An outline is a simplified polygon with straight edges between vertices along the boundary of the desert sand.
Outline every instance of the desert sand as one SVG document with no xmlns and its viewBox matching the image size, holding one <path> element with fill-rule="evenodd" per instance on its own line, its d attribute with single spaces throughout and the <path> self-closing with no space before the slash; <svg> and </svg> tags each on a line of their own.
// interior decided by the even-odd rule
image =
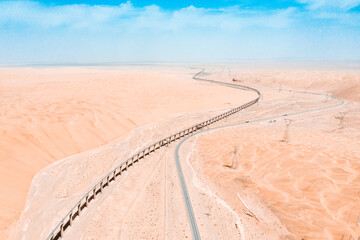
<svg viewBox="0 0 360 240">
<path fill-rule="evenodd" d="M 216 66 L 209 66 L 205 77 L 229 82 L 235 77 L 238 83 L 258 88 L 263 94 L 260 103 L 217 123 L 215 127 L 241 123 L 237 125 L 204 132 L 186 141 L 180 151 L 180 157 L 201 236 L 205 239 L 357 239 L 360 235 L 359 221 L 360 211 L 359 203 L 360 117 L 360 73 L 306 70 L 258 71 L 246 71 L 233 65 L 230 72 Z M 20 187 L 1 186 L 1 191 L 10 196 L 23 196 L 22 201 L 14 202 L 11 197 L 2 198 L 3 214 L 1 238 L 27 239 L 44 238 L 79 198 L 110 169 L 120 163 L 140 147 L 184 128 L 251 100 L 257 96 L 253 93 L 195 81 L 190 78 L 197 70 L 180 67 L 141 67 L 22 69 L 3 69 L 0 83 L 4 98 L 3 122 L 1 152 L 6 158 L 1 176 L 8 182 L 16 182 Z M 191 239 L 191 234 L 174 162 L 176 142 L 132 166 L 76 219 L 73 226 L 65 232 L 64 239 Z M 327 94 L 345 98 L 345 104 L 329 109 L 290 116 L 281 115 L 338 104 L 340 100 L 329 98 Z M 232 150 L 238 146 L 237 167 L 228 168 L 233 158 Z M 285 129 L 284 118 L 291 119 L 287 141 L 283 141 Z M 305 92 L 321 92 L 323 96 L 284 91 L 294 89 Z M 19 219 L 31 180 L 25 208 Z M 263 118 L 269 119 L 244 124 L 244 122 Z M 26 164 L 26 168 L 18 167 Z"/>
<path fill-rule="evenodd" d="M 244 222 L 245 227 L 255 232 L 256 237 L 248 233 L 245 239 L 261 238 L 258 234 L 263 233 L 270 239 L 286 238 L 274 227 L 283 224 L 289 232 L 286 237 L 290 239 L 358 239 L 360 232 L 359 222 L 360 216 L 359 198 L 360 190 L 359 180 L 360 160 L 360 112 L 359 75 L 339 73 L 319 72 L 242 72 L 236 74 L 236 79 L 259 86 L 278 86 L 277 89 L 263 89 L 264 98 L 257 108 L 242 115 L 237 121 L 282 116 L 248 124 L 225 128 L 204 134 L 197 141 L 191 162 L 207 184 L 212 186 L 238 213 L 249 220 Z M 285 116 L 280 115 L 336 104 L 340 101 L 328 98 L 327 93 L 346 99 L 345 104 L 336 108 L 301 115 Z M 324 93 L 323 97 L 314 98 L 307 95 L 288 92 L 287 98 L 279 97 L 285 93 L 284 89 L 294 89 Z M 285 119 L 292 120 L 286 137 Z M 233 164 L 234 154 L 236 163 L 233 168 L 225 167 Z M 270 233 L 279 235 L 273 238 L 269 237 Z M 341 112 L 345 117 L 341 123 Z M 233 153 L 236 146 L 238 153 Z"/>
<path fill-rule="evenodd" d="M 101 68 L 97 67 L 41 68 L 15 68 L 1 69 L 0 73 L 1 111 L 0 157 L 1 161 L 0 174 L 1 179 L 0 183 L 0 237 L 5 238 L 7 230 L 11 224 L 16 223 L 24 207 L 29 187 L 33 177 L 41 169 L 53 162 L 71 155 L 89 150 L 110 142 L 138 127 L 167 118 L 172 114 L 196 111 L 212 108 L 226 108 L 237 105 L 238 95 L 237 90 L 224 88 L 220 93 L 215 86 L 209 86 L 206 91 L 202 91 L 202 85 L 191 80 L 194 70 L 185 70 L 174 67 L 113 67 Z M 105 171 L 110 166 L 105 166 Z"/>
</svg>

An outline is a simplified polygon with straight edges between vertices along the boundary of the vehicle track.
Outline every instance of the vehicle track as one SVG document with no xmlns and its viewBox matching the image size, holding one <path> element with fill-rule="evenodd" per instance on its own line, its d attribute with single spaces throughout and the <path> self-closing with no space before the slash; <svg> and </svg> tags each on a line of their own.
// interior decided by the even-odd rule
<svg viewBox="0 0 360 240">
<path fill-rule="evenodd" d="M 146 181 L 141 189 L 137 194 L 131 205 L 127 211 L 125 217 L 124 215 L 124 219 L 128 219 L 127 218 L 132 210 L 133 211 L 134 208 L 137 204 L 139 200 L 141 194 L 143 194 L 151 181 L 155 181 L 153 180 L 156 173 L 156 171 L 158 171 L 161 166 L 162 160 L 163 162 L 164 157 L 166 157 L 166 149 L 164 149 L 161 154 L 161 155 L 155 164 L 156 164 L 152 170 Z M 120 240 L 121 238 L 121 231 L 120 233 Z"/>
<path fill-rule="evenodd" d="M 158 179 L 159 174 L 164 165 L 164 161 L 166 162 L 167 153 L 166 149 L 162 149 L 164 150 L 160 153 L 160 156 L 154 155 L 153 157 L 159 158 L 154 163 L 156 164 L 155 165 L 151 171 L 151 173 L 147 178 L 146 182 L 144 182 L 142 187 L 133 201 L 130 207 L 127 211 L 123 218 L 123 219 L 126 223 L 128 221 L 127 225 L 129 226 L 131 221 L 132 221 L 130 216 L 131 216 L 134 211 L 138 208 L 142 206 L 148 204 L 145 202 L 140 202 L 140 200 L 145 198 L 149 193 L 149 189 L 152 185 L 156 185 L 160 186 L 162 181 L 161 179 Z M 134 237 L 131 232 L 127 231 L 120 231 L 120 234 L 119 239 L 131 239 Z M 160 202 L 161 191 L 160 188 L 156 188 L 157 192 L 155 193 L 159 194 L 159 198 L 158 201 Z M 159 207 L 151 210 L 154 210 L 153 214 L 158 214 Z M 163 221 L 166 222 L 166 219 Z M 165 185 L 165 189 L 166 191 L 166 187 Z M 166 199 L 164 199 L 165 203 Z"/>
</svg>

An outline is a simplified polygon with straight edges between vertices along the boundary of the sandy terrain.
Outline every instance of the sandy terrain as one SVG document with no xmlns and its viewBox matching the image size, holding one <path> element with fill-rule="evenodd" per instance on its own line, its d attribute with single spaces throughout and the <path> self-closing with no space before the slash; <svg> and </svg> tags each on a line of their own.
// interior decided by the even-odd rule
<svg viewBox="0 0 360 240">
<path fill-rule="evenodd" d="M 31 180 L 38 171 L 53 162 L 71 155 L 89 150 L 119 138 L 133 129 L 168 117 L 172 114 L 196 111 L 213 108 L 221 108 L 235 106 L 238 102 L 238 92 L 233 89 L 224 88 L 219 92 L 216 86 L 209 86 L 202 92 L 204 86 L 191 80 L 194 70 L 172 67 L 140 67 L 49 68 L 0 69 L 0 118 L 1 124 L 0 133 L 0 238 L 5 238 L 8 234 L 8 227 L 17 221 L 24 206 Z M 109 169 L 109 165 L 104 164 L 103 171 L 98 172 L 94 179 Z"/>
<path fill-rule="evenodd" d="M 162 151 L 140 163 L 120 179 L 109 189 L 112 193 L 103 195 L 101 199 L 84 212 L 85 216 L 80 218 L 77 223 L 70 231 L 66 232 L 65 238 L 72 239 L 82 238 L 87 239 L 136 239 L 140 238 L 153 239 L 166 236 L 170 239 L 182 239 L 190 236 L 190 231 L 179 184 L 172 153 L 174 145 L 171 145 L 166 153 Z M 27 201 L 26 207 L 14 234 L 15 239 L 31 239 L 39 236 L 45 237 L 74 203 L 104 174 L 110 169 L 121 162 L 137 149 L 147 144 L 193 124 L 209 118 L 218 113 L 208 110 L 191 116 L 182 115 L 160 123 L 136 129 L 126 136 L 95 150 L 79 154 L 57 162 L 45 168 L 36 175 L 32 182 Z M 201 83 L 197 83 L 191 80 L 192 85 L 200 87 L 205 95 L 210 95 L 211 89 L 216 88 L 216 94 L 211 95 L 214 99 L 219 94 L 236 94 L 235 105 L 244 103 L 256 97 L 256 93 L 243 91 L 240 95 L 238 90 Z M 198 205 L 201 206 L 202 201 L 198 200 Z M 218 227 L 217 231 L 221 233 L 222 229 Z M 230 215 L 226 210 L 223 215 Z M 224 217 L 219 217 L 214 220 L 224 219 Z M 235 224 L 231 227 L 236 230 Z M 212 102 L 204 99 L 207 103 Z"/>
<path fill-rule="evenodd" d="M 256 235 L 263 233 L 270 239 L 280 239 L 285 236 L 272 226 L 283 224 L 290 233 L 286 236 L 290 239 L 358 239 L 360 232 L 359 218 L 360 214 L 359 200 L 360 194 L 359 176 L 360 172 L 360 103 L 355 101 L 346 101 L 345 105 L 334 109 L 294 116 L 285 117 L 294 120 L 289 128 L 288 142 L 283 142 L 285 131 L 284 117 L 276 118 L 276 122 L 264 121 L 213 131 L 202 135 L 197 141 L 195 152 L 190 160 L 205 182 L 237 211 L 245 227 L 256 231 Z M 301 84 L 308 86 L 307 91 L 314 90 L 331 93 L 349 100 L 360 100 L 359 89 L 360 84 L 359 75 L 336 73 L 314 72 L 297 72 L 257 73 L 241 72 L 236 75 L 243 79 L 253 77 L 253 84 L 272 86 L 269 82 L 282 84 L 282 88 L 297 88 L 301 91 Z M 326 97 L 310 98 L 304 94 L 288 94 L 287 99 L 279 98 L 283 92 L 269 91 L 263 89 L 264 99 L 254 111 L 245 111 L 238 121 L 268 117 L 329 105 L 337 102 Z M 239 151 L 237 155 L 238 167 L 231 169 L 223 166 L 231 165 L 234 157 L 233 153 L 235 145 Z M 265 239 L 264 237 L 245 234 L 247 239 Z M 345 112 L 344 123 L 340 123 L 340 112 Z M 321 83 L 315 80 L 321 78 Z M 270 238 L 269 233 L 275 234 Z"/>
<path fill-rule="evenodd" d="M 257 87 L 264 94 L 259 104 L 232 116 L 224 121 L 218 122 L 216 126 L 236 123 L 337 104 L 339 101 L 328 97 L 283 91 L 282 89 L 295 89 L 335 95 L 346 99 L 345 104 L 336 108 L 287 117 L 292 119 L 287 142 L 283 142 L 284 128 L 283 117 L 205 132 L 185 142 L 180 151 L 180 157 L 199 229 L 203 239 L 357 239 L 360 235 L 359 221 L 360 211 L 359 203 L 360 117 L 360 74 L 319 71 L 241 71 L 235 67 L 230 73 L 213 66 L 206 77 L 228 81 L 235 77 L 243 84 Z M 99 179 L 110 169 L 143 145 L 219 113 L 223 109 L 250 101 L 256 96 L 251 93 L 191 80 L 193 70 L 178 68 L 148 68 L 143 72 L 136 68 L 115 69 L 93 69 L 75 68 L 65 69 L 26 70 L 32 73 L 28 85 L 14 81 L 1 81 L 6 97 L 15 96 L 39 81 L 42 74 L 44 79 L 55 78 L 54 96 L 77 98 L 86 103 L 70 114 L 57 133 L 46 131 L 54 128 L 45 117 L 35 129 L 33 111 L 26 103 L 13 100 L 33 117 L 32 122 L 18 114 L 17 121 L 21 121 L 35 133 L 54 134 L 39 141 L 37 146 L 57 147 L 81 153 L 48 165 L 52 160 L 34 161 L 40 168 L 49 165 L 36 174 L 31 185 L 25 209 L 11 236 L 16 239 L 44 238 L 73 204 Z M 174 162 L 175 143 L 134 165 L 91 204 L 65 233 L 65 239 L 191 239 L 191 234 Z M 49 120 L 58 114 L 60 108 L 49 110 L 45 102 L 50 100 L 39 91 L 43 106 L 37 110 L 42 113 L 45 109 Z M 235 170 L 224 167 L 232 162 L 234 146 L 238 146 L 238 166 Z M 73 81 L 65 83 L 60 81 L 62 72 L 73 77 Z M 11 172 L 7 169 L 21 171 L 14 166 L 5 168 L 10 180 Z M 110 143 L 91 151 L 83 152 L 106 142 Z M 14 140 L 6 149 L 18 146 Z M 340 123 L 341 112 L 345 113 L 344 122 Z M 5 70 L 4 76 L 11 76 L 11 70 Z M 55 135 L 60 137 L 56 143 L 51 143 Z M 67 88 L 66 92 L 59 93 L 59 87 Z M 75 118 L 77 112 L 84 109 L 83 114 Z M 37 130 L 42 126 L 48 126 L 47 130 Z M 79 105 L 77 101 L 66 110 Z M 78 124 L 70 129 L 68 123 Z M 15 158 L 18 167 L 21 158 Z M 24 72 L 18 79 L 28 75 Z M 35 94 L 36 86 L 30 92 Z M 33 100 L 36 106 L 42 104 Z"/>
<path fill-rule="evenodd" d="M 172 144 L 167 148 L 163 149 L 138 164 L 119 179 L 117 183 L 106 191 L 99 205 L 92 204 L 91 208 L 85 210 L 84 215 L 69 232 L 66 232 L 64 239 L 191 239 L 191 233 L 175 165 L 173 153 L 176 144 Z M 205 239 L 238 239 L 240 235 L 235 226 L 235 222 L 232 215 L 212 198 L 201 195 L 197 189 L 190 188 L 193 204 L 198 214 L 198 223 Z M 199 114 L 176 119 L 180 124 L 202 120 L 205 114 Z M 165 124 L 161 123 L 151 127 L 155 132 L 160 129 L 164 129 Z M 207 218 L 211 215 L 211 219 Z"/>
</svg>

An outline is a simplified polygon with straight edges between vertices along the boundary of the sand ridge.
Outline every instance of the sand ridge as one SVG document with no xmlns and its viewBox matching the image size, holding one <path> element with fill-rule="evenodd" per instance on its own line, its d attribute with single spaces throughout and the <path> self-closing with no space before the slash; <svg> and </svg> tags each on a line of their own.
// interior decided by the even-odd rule
<svg viewBox="0 0 360 240">
<path fill-rule="evenodd" d="M 295 116 L 291 117 L 294 121 L 290 129 L 289 142 L 281 142 L 285 130 L 283 118 L 279 118 L 274 121 L 268 120 L 244 126 L 233 127 L 202 136 L 198 139 L 196 149 L 197 154 L 190 161 L 213 189 L 244 217 L 251 215 L 263 227 L 255 233 L 266 232 L 265 226 L 269 219 L 268 215 L 275 214 L 278 223 L 284 224 L 291 234 L 285 237 L 297 239 L 357 239 L 360 233 L 358 222 L 359 215 L 358 198 L 359 187 L 357 178 L 359 174 L 357 164 L 359 160 L 360 137 L 358 133 L 360 116 L 358 110 L 359 104 L 355 102 L 348 102 L 339 109 L 328 110 L 324 113 L 312 113 L 305 116 Z M 279 108 L 279 103 L 287 101 L 283 99 L 275 99 L 271 101 L 272 92 L 264 95 L 269 100 L 260 103 L 259 108 L 251 114 L 246 114 L 240 119 L 254 119 L 303 109 L 315 106 L 299 99 L 291 105 L 286 104 Z M 240 147 L 239 168 L 232 170 L 224 167 L 232 162 L 232 153 L 234 146 Z M 341 126 L 338 119 L 339 111 L 347 112 L 346 125 Z M 319 105 L 331 104 L 329 99 L 320 99 Z M 263 204 L 265 211 L 259 210 Z M 242 209 L 237 208 L 239 204 L 243 205 Z M 277 239 L 282 236 L 279 236 L 267 239 Z M 246 194 L 249 201 L 244 201 Z M 254 235 L 249 239 L 257 239 Z"/>
<path fill-rule="evenodd" d="M 219 92 L 215 86 L 208 86 L 206 91 L 200 91 L 202 84 L 192 81 L 192 74 L 198 70 L 185 69 L 181 67 L 142 67 L 94 67 L 14 68 L 0 70 L 1 113 L 0 118 L 1 124 L 0 151 L 1 162 L 0 173 L 1 182 L 0 189 L 1 194 L 0 203 L 0 235 L 7 231 L 8 227 L 17 221 L 24 206 L 29 186 L 33 177 L 39 170 L 55 161 L 71 155 L 89 150 L 119 138 L 133 129 L 168 117 L 172 114 L 214 108 L 226 108 L 237 105 L 238 91 L 225 88 Z M 58 196 L 67 196 L 66 190 Z"/>
<path fill-rule="evenodd" d="M 339 155 L 337 143 L 360 139 L 354 124 L 360 120 L 358 111 L 357 94 L 353 94 L 359 81 L 358 75 L 346 73 L 269 71 L 265 72 L 232 72 L 234 76 L 254 86 L 273 86 L 279 83 L 279 88 L 296 88 L 300 90 L 328 92 L 350 96 L 344 108 L 327 111 L 325 115 L 310 113 L 296 117 L 294 129 L 290 129 L 290 145 L 294 143 L 293 137 L 298 133 L 301 141 L 290 151 L 284 143 L 279 142 L 283 134 L 283 120 L 278 118 L 276 122 L 259 122 L 248 128 L 234 128 L 230 133 L 225 130 L 209 136 L 201 136 L 194 147 L 194 140 L 187 145 L 180 159 L 189 159 L 185 172 L 187 182 L 191 182 L 189 189 L 202 235 L 209 239 L 239 239 L 239 234 L 244 239 L 277 239 L 296 238 L 314 239 L 324 236 L 356 236 L 358 230 L 354 216 L 348 217 L 346 224 L 340 224 L 338 231 L 327 229 L 320 231 L 322 226 L 341 222 L 357 201 L 350 191 L 356 188 L 356 184 L 347 189 L 343 183 L 356 183 L 357 166 L 352 162 L 358 155 L 356 141 Z M 126 96 L 125 104 L 135 104 L 124 114 L 120 114 L 114 122 L 101 120 L 103 105 L 99 109 L 99 113 L 85 131 L 99 131 L 105 122 L 108 130 L 107 134 L 115 134 L 114 124 L 125 116 L 138 126 L 155 121 L 157 116 L 167 117 L 181 109 L 185 111 L 195 111 L 218 108 L 218 111 L 207 111 L 191 115 L 180 114 L 164 122 L 143 127 L 100 148 L 73 156 L 50 165 L 37 174 L 33 181 L 26 207 L 17 229 L 18 238 L 33 236 L 45 236 L 56 222 L 89 187 L 130 152 L 172 130 L 181 129 L 190 122 L 195 123 L 231 106 L 235 106 L 252 97 L 236 90 L 196 83 L 191 78 L 194 70 L 172 69 L 152 70 L 148 73 L 125 70 L 129 79 L 116 70 L 110 69 L 110 75 L 116 79 L 105 81 L 114 90 L 113 95 L 103 89 L 94 104 L 106 96 L 115 98 L 104 103 L 120 109 L 121 96 Z M 157 155 L 130 171 L 123 181 L 108 190 L 111 194 L 101 196 L 100 205 L 85 214 L 68 234 L 67 238 L 100 238 L 109 239 L 159 237 L 174 239 L 178 236 L 189 236 L 189 230 L 182 200 L 176 187 L 177 176 L 169 163 L 174 162 L 170 155 L 164 153 L 164 157 Z M 332 103 L 331 99 L 284 92 L 275 90 L 263 95 L 261 104 L 225 120 L 224 123 L 235 123 L 240 121 L 286 113 L 299 109 L 325 106 Z M 247 157 L 253 159 L 240 165 L 237 171 L 224 169 L 222 165 L 229 163 L 229 151 L 225 148 L 238 140 L 240 145 L 249 140 Z M 328 168 L 322 171 L 317 180 L 308 175 L 300 176 L 292 165 L 317 172 L 323 159 L 345 159 L 325 163 Z M 341 211 L 335 212 L 329 205 L 336 203 L 339 195 L 327 192 L 327 185 L 332 186 L 331 191 L 341 191 L 346 203 Z M 319 190 L 300 185 L 308 180 L 316 182 L 323 190 L 321 197 L 311 194 Z M 211 69 L 207 76 L 230 81 L 229 74 L 219 73 L 218 69 Z M 344 74 L 349 77 L 348 81 L 356 87 L 334 88 Z M 97 71 L 104 78 L 103 68 L 99 71 L 90 68 L 77 75 L 87 79 Z M 304 235 L 304 228 L 299 228 L 291 218 L 307 223 L 312 234 Z M 134 79 L 143 79 L 141 75 L 151 79 L 151 85 L 155 82 L 160 92 L 147 92 L 155 87 Z M 129 100 L 131 86 L 142 89 L 134 91 L 144 97 L 146 101 L 136 98 Z M 146 118 L 138 112 L 131 112 L 145 103 L 147 114 Z M 306 215 L 292 213 L 306 201 Z M 339 111 L 347 111 L 342 129 L 339 125 Z M 118 87 L 117 77 L 127 82 L 129 88 Z M 325 221 L 311 222 L 314 216 L 328 216 Z M 29 231 L 31 224 L 43 225 L 41 229 Z M 161 92 L 170 86 L 172 98 Z M 327 140 L 322 148 L 316 145 L 323 137 Z M 302 164 L 310 155 L 313 159 L 303 168 Z M 299 197 L 304 190 L 309 192 L 309 198 Z M 195 181 L 201 181 L 206 188 L 199 188 Z M 340 161 L 341 168 L 332 166 L 336 161 Z M 296 189 L 298 196 L 289 190 L 289 186 Z M 94 84 L 90 88 L 101 88 L 102 84 Z M 148 231 L 134 229 L 144 225 Z M 145 171 L 142 180 L 137 176 Z M 212 155 L 203 157 L 211 149 Z M 156 99 L 154 106 L 149 99 Z M 281 164 L 274 160 L 281 157 Z M 318 85 L 320 77 L 325 81 Z M 291 161 L 299 157 L 303 161 Z M 278 174 L 290 178 L 281 179 Z M 173 146 L 169 146 L 169 152 L 173 151 Z M 128 211 L 129 204 L 135 206 Z M 263 131 L 265 125 L 270 131 Z M 88 88 L 84 95 L 91 93 Z M 86 109 L 86 105 L 81 105 L 81 109 Z M 247 176 L 242 171 L 252 173 Z M 149 213 L 141 218 L 143 212 Z M 264 147 L 258 148 L 260 142 Z M 167 208 L 171 202 L 172 209 Z M 303 85 L 311 86 L 303 89 Z M 171 85 L 167 79 L 172 79 Z M 114 92 L 119 92 L 119 97 Z"/>
<path fill-rule="evenodd" d="M 60 86 L 52 83 L 54 94 L 61 98 L 69 94 L 76 98 L 79 92 L 83 91 L 83 96 L 88 102 L 100 105 L 98 114 L 91 108 L 92 104 L 86 110 L 86 105 L 82 105 L 80 109 L 85 112 L 82 117 L 69 113 L 70 118 L 66 120 L 58 131 L 51 132 L 57 134 L 65 134 L 65 136 L 53 135 L 45 131 L 47 139 L 58 136 L 63 142 L 67 132 L 71 133 L 71 138 L 64 142 L 73 148 L 75 136 L 84 137 L 86 141 L 80 143 L 92 142 L 92 138 L 89 134 L 101 135 L 104 130 L 105 132 L 101 139 L 107 134 L 120 136 L 126 130 L 118 128 L 119 123 L 126 122 L 130 119 L 137 124 L 141 125 L 179 111 L 193 111 L 211 108 L 218 108 L 222 109 L 237 105 L 242 98 L 246 99 L 253 94 L 249 92 L 240 98 L 238 90 L 226 88 L 219 88 L 215 86 L 198 83 L 191 80 L 194 70 L 182 69 L 163 73 L 161 69 L 156 71 L 152 69 L 149 73 L 133 72 L 128 73 L 128 68 L 124 73 L 119 70 L 87 69 L 49 69 L 50 74 L 36 69 L 33 78 L 29 80 L 31 87 L 34 82 L 39 82 L 40 90 L 44 88 L 41 83 L 54 75 L 54 82 L 60 81 Z M 72 157 L 54 163 L 50 169 L 47 167 L 34 178 L 32 188 L 29 193 L 26 207 L 22 218 L 28 220 L 20 221 L 17 229 L 27 230 L 26 226 L 36 221 L 31 216 L 31 212 L 41 213 L 47 211 L 47 215 L 51 215 L 52 222 L 57 220 L 75 201 L 85 189 L 100 178 L 116 162 L 120 161 L 124 153 L 130 154 L 126 146 L 120 147 L 111 143 L 111 147 L 104 151 L 100 149 L 89 152 L 84 152 Z M 77 81 L 69 81 L 64 86 L 69 89 L 73 84 L 77 91 L 65 92 L 58 92 L 64 82 L 59 80 L 62 72 L 69 76 L 77 71 L 81 72 L 75 75 Z M 151 128 L 145 130 L 138 143 L 144 143 L 148 138 L 147 133 L 152 132 Z M 49 119 L 40 119 L 49 124 L 55 112 L 51 112 Z M 183 125 L 177 126 L 173 121 L 171 129 L 183 129 Z M 67 124 L 77 124 L 74 128 L 66 131 Z M 19 80 L 18 75 L 14 82 L 10 81 L 9 85 L 17 85 Z M 97 73 L 104 79 L 95 79 L 93 84 L 90 80 L 94 77 L 98 78 Z M 38 96 L 41 101 L 49 101 L 45 96 Z M 103 118 L 107 110 L 111 119 Z M 38 125 L 34 126 L 30 125 L 30 129 L 37 130 Z M 47 220 L 42 220 L 42 224 L 50 225 Z M 40 125 L 52 129 L 53 125 Z M 37 110 L 45 113 L 47 108 Z M 35 79 L 40 76 L 44 74 L 43 79 Z M 167 132 L 159 131 L 155 134 L 162 134 Z M 44 206 L 44 201 L 52 203 Z M 208 89 L 200 93 L 200 89 Z M 27 119 L 18 118 L 23 122 Z M 7 201 L 11 203 L 10 199 L 2 199 Z M 40 141 L 39 144 L 45 144 L 45 142 Z M 64 146 L 59 145 L 63 151 Z M 67 168 L 65 162 L 70 164 Z M 54 118 L 59 121 L 59 116 Z M 79 107 L 75 103 L 73 107 Z M 127 109 L 138 109 L 136 111 Z M 152 92 L 148 90 L 154 88 Z M 221 101 L 216 96 L 221 97 Z M 69 107 L 66 103 L 64 107 Z M 46 182 L 46 186 L 41 185 Z M 31 235 L 31 231 L 26 231 Z M 64 209 L 60 211 L 55 209 Z"/>
</svg>

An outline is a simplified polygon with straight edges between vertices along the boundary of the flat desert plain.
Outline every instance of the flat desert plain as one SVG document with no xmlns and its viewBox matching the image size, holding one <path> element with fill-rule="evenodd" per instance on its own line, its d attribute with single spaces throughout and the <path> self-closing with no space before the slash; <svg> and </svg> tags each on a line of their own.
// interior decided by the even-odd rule
<svg viewBox="0 0 360 240">
<path fill-rule="evenodd" d="M 259 103 L 213 125 L 209 128 L 184 142 L 180 149 L 179 154 L 199 230 L 203 239 L 357 239 L 360 235 L 359 221 L 360 213 L 360 73 L 346 71 L 290 70 L 246 70 L 234 65 L 227 69 L 212 64 L 201 77 L 251 86 L 263 93 Z M 197 123 L 257 98 L 255 93 L 204 82 L 195 81 L 191 77 L 200 70 L 178 65 L 87 67 L 7 68 L 0 69 L 1 132 L 0 139 L 0 194 L 0 239 L 44 239 L 65 214 L 101 177 L 141 147 Z M 104 191 L 82 214 L 64 234 L 64 239 L 186 239 L 192 236 L 174 160 L 174 151 L 180 142 L 175 142 L 135 164 Z"/>
</svg>

